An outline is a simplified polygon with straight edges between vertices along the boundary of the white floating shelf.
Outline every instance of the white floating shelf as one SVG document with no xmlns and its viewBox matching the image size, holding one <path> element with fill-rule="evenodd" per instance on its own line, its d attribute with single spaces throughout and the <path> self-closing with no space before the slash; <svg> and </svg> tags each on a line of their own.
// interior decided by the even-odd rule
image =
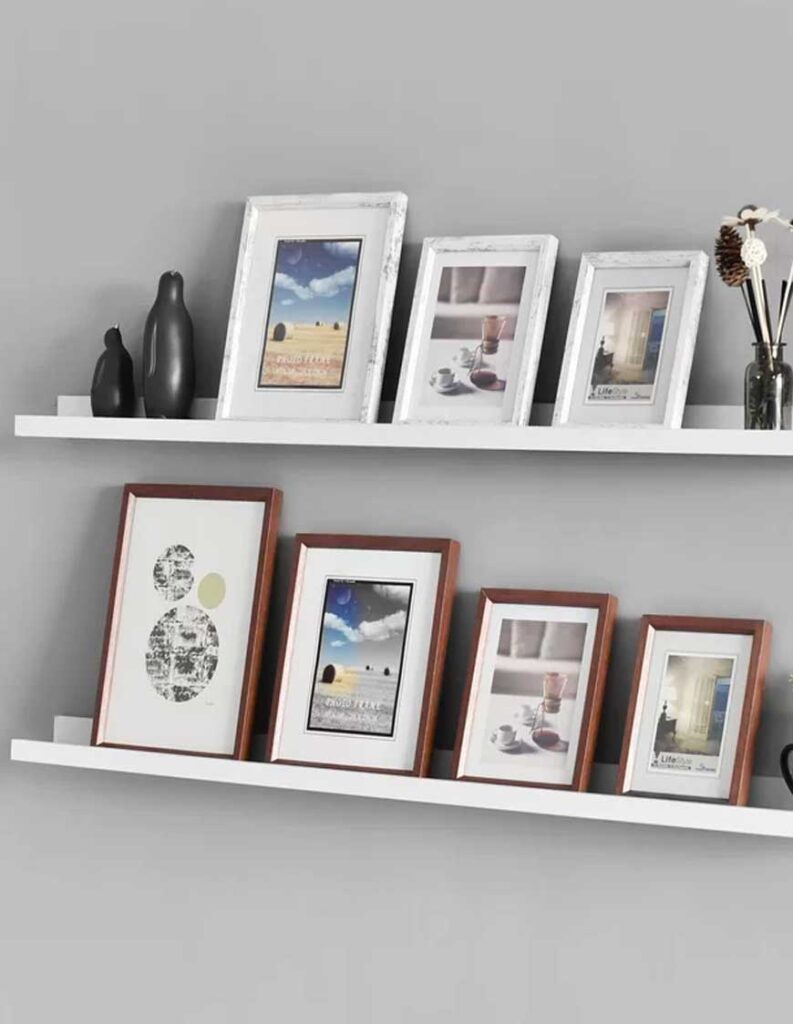
<svg viewBox="0 0 793 1024">
<path fill-rule="evenodd" d="M 14 432 L 20 437 L 157 442 L 217 443 L 278 446 L 485 451 L 587 452 L 616 453 L 745 456 L 793 456 L 793 432 L 766 432 L 737 429 L 742 411 L 736 407 L 689 407 L 683 429 L 602 427 L 570 427 L 491 425 L 461 425 L 288 421 L 218 421 L 214 419 L 214 400 L 200 399 L 195 402 L 192 420 L 156 420 L 138 416 L 131 418 L 92 418 L 87 397 L 60 396 L 57 415 L 16 415 Z M 539 406 L 536 411 L 540 420 L 550 421 L 550 406 Z"/>
<path fill-rule="evenodd" d="M 12 739 L 11 759 L 15 761 L 267 788 L 519 813 L 754 835 L 793 838 L 793 812 L 784 810 L 704 804 L 471 783 L 427 778 L 423 779 L 327 769 L 222 760 L 189 756 L 91 747 L 84 744 Z"/>
</svg>

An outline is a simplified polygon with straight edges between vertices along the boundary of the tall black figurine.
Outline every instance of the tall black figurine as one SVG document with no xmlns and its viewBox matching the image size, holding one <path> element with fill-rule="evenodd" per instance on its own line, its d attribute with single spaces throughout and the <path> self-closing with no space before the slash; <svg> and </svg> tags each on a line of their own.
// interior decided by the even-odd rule
<svg viewBox="0 0 793 1024">
<path fill-rule="evenodd" d="M 147 317 L 144 333 L 143 360 L 143 397 L 146 416 L 152 418 L 188 418 L 195 387 L 195 371 L 192 321 L 184 303 L 182 275 L 174 270 L 161 275 L 155 302 Z"/>
<path fill-rule="evenodd" d="M 92 414 L 96 417 L 129 417 L 134 414 L 135 400 L 132 358 L 124 347 L 118 324 L 106 330 L 104 337 L 105 351 L 100 355 L 95 368 L 90 393 Z"/>
</svg>

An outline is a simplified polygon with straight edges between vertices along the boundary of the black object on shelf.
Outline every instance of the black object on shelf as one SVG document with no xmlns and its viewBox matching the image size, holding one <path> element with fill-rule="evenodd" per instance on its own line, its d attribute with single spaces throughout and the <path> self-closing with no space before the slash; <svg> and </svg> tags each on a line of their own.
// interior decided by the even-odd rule
<svg viewBox="0 0 793 1024">
<path fill-rule="evenodd" d="M 118 324 L 106 330 L 104 337 L 105 350 L 100 356 L 95 367 L 90 394 L 92 414 L 96 417 L 129 417 L 134 414 L 135 400 L 133 370 L 133 362 L 129 353 L 124 347 Z"/>
<path fill-rule="evenodd" d="M 793 792 L 793 775 L 790 768 L 790 755 L 793 754 L 793 743 L 789 743 L 782 749 L 780 757 L 780 766 L 783 777 L 789 789 Z"/>
<path fill-rule="evenodd" d="M 195 388 L 195 367 L 193 347 L 193 327 L 191 318 L 184 303 L 182 275 L 174 270 L 161 275 L 155 302 L 147 317 L 144 333 L 143 360 L 143 397 L 146 416 L 150 418 L 188 418 Z"/>
</svg>

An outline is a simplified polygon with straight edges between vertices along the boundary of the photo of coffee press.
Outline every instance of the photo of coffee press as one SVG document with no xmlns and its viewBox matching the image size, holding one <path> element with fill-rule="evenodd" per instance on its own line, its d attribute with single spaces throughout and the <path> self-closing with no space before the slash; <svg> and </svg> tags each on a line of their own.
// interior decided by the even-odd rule
<svg viewBox="0 0 793 1024">
<path fill-rule="evenodd" d="M 506 322 L 506 316 L 489 315 L 482 318 L 481 329 L 482 337 L 481 343 L 477 346 L 469 373 L 469 379 L 474 386 L 481 390 L 503 391 L 506 386 L 506 381 L 500 377 L 497 371 L 495 358 L 498 354 L 501 338 Z"/>
</svg>

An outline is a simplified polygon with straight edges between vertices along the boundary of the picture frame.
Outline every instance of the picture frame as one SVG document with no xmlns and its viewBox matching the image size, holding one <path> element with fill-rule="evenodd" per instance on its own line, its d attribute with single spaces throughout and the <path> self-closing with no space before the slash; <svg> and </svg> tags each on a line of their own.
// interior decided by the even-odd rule
<svg viewBox="0 0 793 1024">
<path fill-rule="evenodd" d="M 247 198 L 225 347 L 216 414 L 217 419 L 298 419 L 375 422 L 377 418 L 408 198 L 401 192 L 289 196 L 258 196 Z"/>
<path fill-rule="evenodd" d="M 278 763 L 417 776 L 428 775 L 459 556 L 459 544 L 450 539 L 323 534 L 298 534 L 285 624 L 268 731 L 267 760 Z"/>
<path fill-rule="evenodd" d="M 702 251 L 657 251 L 649 252 L 591 252 L 582 254 L 553 415 L 553 425 L 662 427 L 679 428 L 682 422 L 708 268 L 708 256 Z"/>
<path fill-rule="evenodd" d="M 617 598 L 609 594 L 497 588 L 487 588 L 480 591 L 471 652 L 455 744 L 452 775 L 455 780 L 580 791 L 587 791 L 594 757 L 618 604 Z"/>
<path fill-rule="evenodd" d="M 112 573 L 91 742 L 95 746 L 145 750 L 245 760 L 249 752 L 275 556 L 282 492 L 272 487 L 205 486 L 131 483 L 124 485 Z"/>
<path fill-rule="evenodd" d="M 559 242 L 548 234 L 462 237 L 432 237 L 424 239 L 394 412 L 394 422 L 475 423 L 505 423 L 524 426 L 529 421 Z"/>
<path fill-rule="evenodd" d="M 639 642 L 616 787 L 618 794 L 686 799 L 744 805 L 748 801 L 755 741 L 761 710 L 763 689 L 770 656 L 771 625 L 763 620 L 650 615 L 641 619 Z"/>
</svg>

